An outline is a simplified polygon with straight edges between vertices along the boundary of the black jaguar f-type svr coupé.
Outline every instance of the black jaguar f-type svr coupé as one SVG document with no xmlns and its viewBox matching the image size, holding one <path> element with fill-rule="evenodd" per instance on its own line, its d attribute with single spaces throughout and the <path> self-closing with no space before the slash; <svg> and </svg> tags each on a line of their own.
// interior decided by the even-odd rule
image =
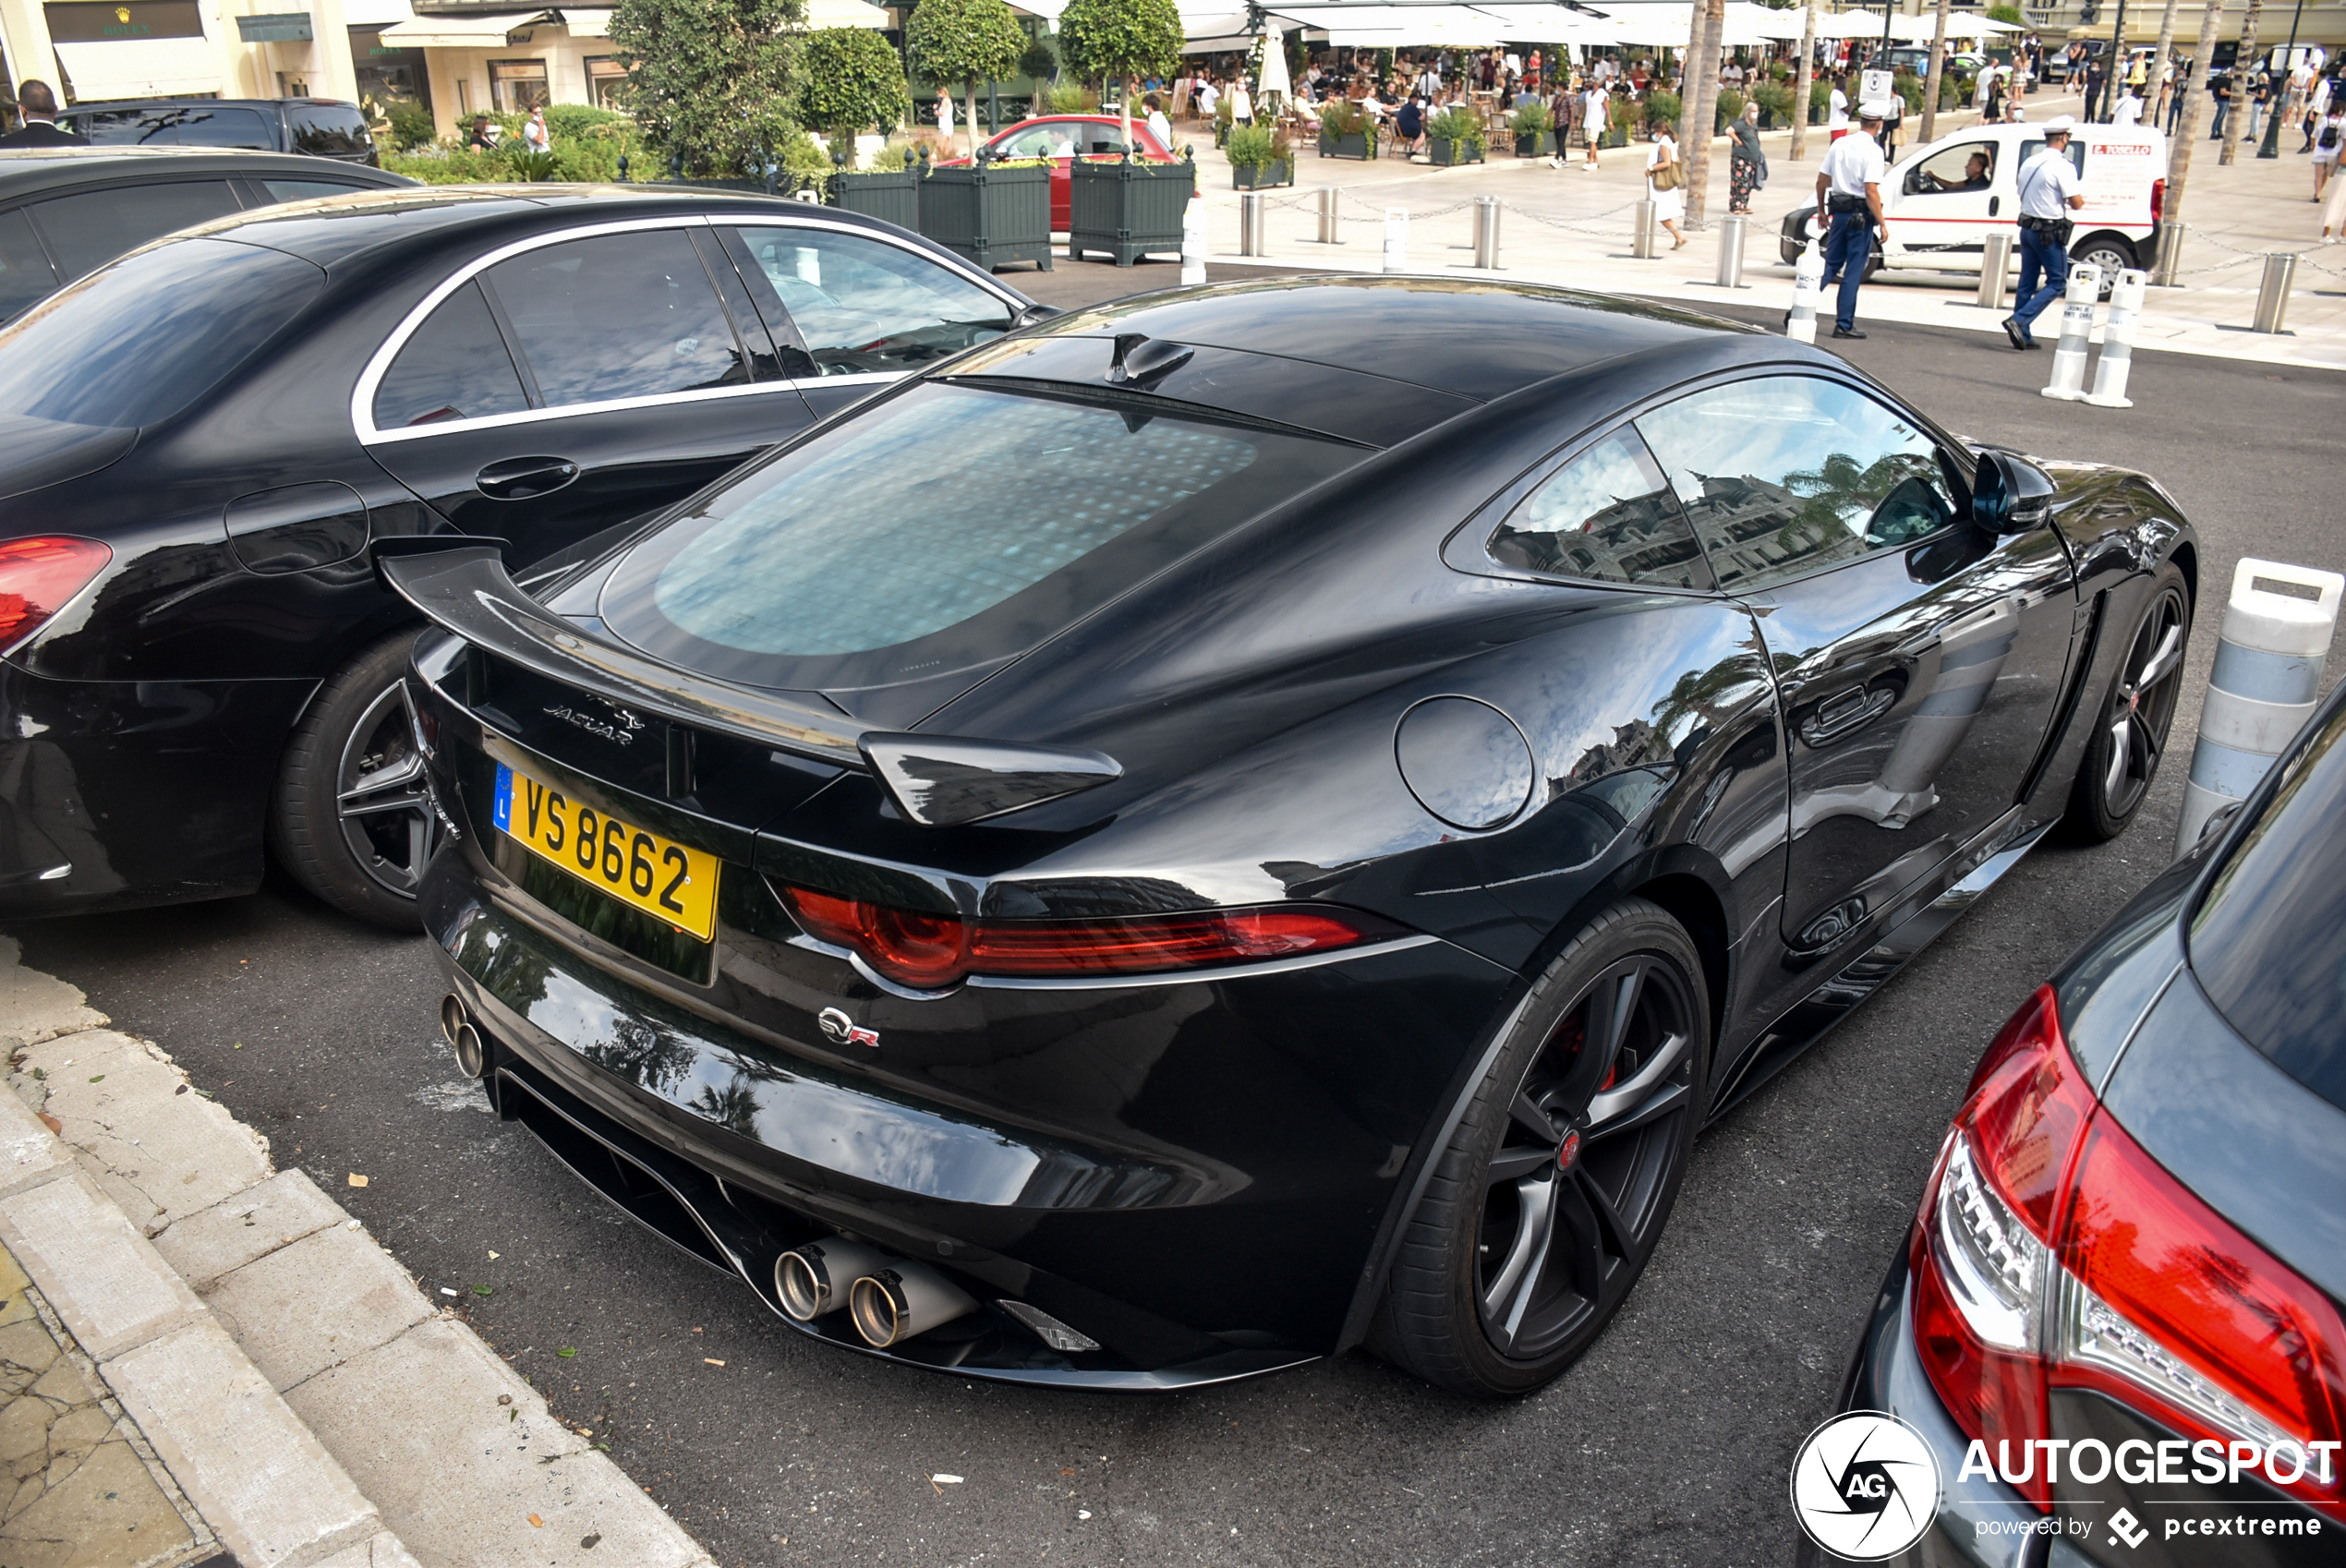
<svg viewBox="0 0 2346 1568">
<path fill-rule="evenodd" d="M 832 417 L 530 596 L 480 547 L 378 557 L 378 570 L 432 621 L 412 675 L 421 739 L 457 837 L 431 865 L 420 901 L 452 980 L 442 1020 L 464 1065 L 587 1180 L 819 1337 L 961 1374 L 1099 1388 L 1167 1388 L 1266 1370 L 1362 1343 L 1451 1389 L 1495 1396 L 1539 1387 L 1591 1342 L 1642 1270 L 1671 1207 L 1695 1131 L 1812 1041 L 2063 818 L 2088 838 L 2118 834 L 2142 802 L 2171 719 L 2197 573 L 2195 537 L 2166 492 L 2140 475 L 1967 446 L 1833 356 L 1695 315 L 1540 288 L 1340 277 L 1149 296 L 1011 333 Z"/>
</svg>

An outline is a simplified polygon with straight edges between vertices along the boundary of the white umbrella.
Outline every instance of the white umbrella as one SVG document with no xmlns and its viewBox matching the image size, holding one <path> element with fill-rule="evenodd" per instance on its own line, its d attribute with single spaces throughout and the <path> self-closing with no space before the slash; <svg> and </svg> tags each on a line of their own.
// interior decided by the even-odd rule
<svg viewBox="0 0 2346 1568">
<path fill-rule="evenodd" d="M 1264 37 L 1257 90 L 1258 98 L 1266 102 L 1276 97 L 1283 99 L 1292 96 L 1284 35 L 1274 27 Z"/>
</svg>

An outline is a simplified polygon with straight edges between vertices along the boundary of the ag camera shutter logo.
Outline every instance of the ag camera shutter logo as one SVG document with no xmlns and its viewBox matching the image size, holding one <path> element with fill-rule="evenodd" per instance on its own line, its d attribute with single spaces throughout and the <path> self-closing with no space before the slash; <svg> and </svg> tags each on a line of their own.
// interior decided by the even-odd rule
<svg viewBox="0 0 2346 1568">
<path fill-rule="evenodd" d="M 1907 1550 L 1928 1532 L 1940 1505 L 1941 1479 L 1936 1455 L 1915 1428 L 1888 1413 L 1859 1411 L 1842 1414 L 1813 1430 L 1794 1458 L 1790 1495 L 1801 1529 L 1820 1548 L 1842 1558 L 1860 1562 L 1880 1561 Z"/>
</svg>

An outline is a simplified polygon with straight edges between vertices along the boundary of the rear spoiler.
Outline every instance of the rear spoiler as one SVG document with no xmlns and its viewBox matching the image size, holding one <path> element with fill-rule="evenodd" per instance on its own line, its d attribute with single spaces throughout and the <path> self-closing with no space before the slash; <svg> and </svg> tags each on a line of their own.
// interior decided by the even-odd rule
<svg viewBox="0 0 2346 1568">
<path fill-rule="evenodd" d="M 1121 775 L 1121 766 L 1101 753 L 866 729 L 849 718 L 695 674 L 585 632 L 533 599 L 511 580 L 498 541 L 466 541 L 427 551 L 403 548 L 373 551 L 374 571 L 384 585 L 437 625 L 473 646 L 542 675 L 676 723 L 874 774 L 907 819 L 925 826 L 949 826 L 984 820 L 1110 782 Z"/>
</svg>

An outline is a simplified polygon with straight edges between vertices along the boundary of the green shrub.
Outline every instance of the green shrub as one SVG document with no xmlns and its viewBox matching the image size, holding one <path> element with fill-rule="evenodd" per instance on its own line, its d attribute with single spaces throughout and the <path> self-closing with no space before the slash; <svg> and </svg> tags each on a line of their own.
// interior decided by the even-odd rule
<svg viewBox="0 0 2346 1568">
<path fill-rule="evenodd" d="M 2001 4 L 1989 6 L 1985 14 L 1988 19 L 2005 22 L 2014 26 L 2026 26 L 2019 6 L 2007 4 Z"/>
<path fill-rule="evenodd" d="M 1534 135 L 1554 130 L 1554 115 L 1544 103 L 1536 103 L 1517 108 L 1510 117 L 1509 125 L 1518 135 Z"/>
<path fill-rule="evenodd" d="M 1921 110 L 1925 88 L 1925 81 L 1912 73 L 1903 71 L 1893 76 L 1893 89 L 1904 103 L 1907 115 L 1918 115 Z"/>
<path fill-rule="evenodd" d="M 1018 63 L 1018 74 L 1031 78 L 1040 84 L 1056 78 L 1058 68 L 1058 55 L 1049 37 L 1044 36 L 1032 41 Z"/>
<path fill-rule="evenodd" d="M 501 150 L 514 179 L 526 183 L 537 183 L 555 179 L 559 170 L 558 155 L 550 150 L 532 149 L 526 144 L 509 144 Z"/>
<path fill-rule="evenodd" d="M 599 134 L 634 133 L 635 122 L 631 116 L 620 112 L 592 105 L 562 103 L 548 105 L 546 111 L 547 125 L 552 139 L 558 142 L 565 139 L 578 139 Z"/>
<path fill-rule="evenodd" d="M 895 49 L 872 30 L 857 27 L 819 30 L 808 35 L 800 62 L 803 119 L 807 126 L 823 132 L 850 135 L 867 128 L 889 129 L 902 121 L 911 103 L 906 79 Z"/>
<path fill-rule="evenodd" d="M 1217 99 L 1214 116 L 1217 124 L 1226 129 L 1235 124 L 1235 109 L 1233 97 L 1226 92 Z"/>
<path fill-rule="evenodd" d="M 1830 103 L 1834 83 L 1828 78 L 1819 77 L 1812 79 L 1810 90 L 1809 121 L 1811 125 L 1824 124 L 1829 117 Z"/>
<path fill-rule="evenodd" d="M 1456 142 L 1480 151 L 1484 146 L 1482 121 L 1470 110 L 1453 108 L 1433 116 L 1426 121 L 1426 133 L 1430 139 Z"/>
<path fill-rule="evenodd" d="M 1331 137 L 1373 134 L 1365 115 L 1357 104 L 1348 101 L 1333 101 L 1322 111 L 1321 121 L 1323 133 Z"/>
<path fill-rule="evenodd" d="M 392 146 L 402 151 L 428 145 L 435 139 L 436 130 L 432 115 L 420 103 L 413 100 L 398 100 L 388 104 L 385 112 Z"/>
<path fill-rule="evenodd" d="M 890 141 L 871 157 L 866 168 L 874 172 L 899 172 L 912 165 L 916 161 L 913 143 L 906 141 Z"/>
<path fill-rule="evenodd" d="M 1646 111 L 1649 127 L 1657 131 L 1665 127 L 1675 127 L 1682 113 L 1682 104 L 1679 95 L 1663 90 L 1656 89 L 1650 91 L 1646 100 Z"/>
<path fill-rule="evenodd" d="M 1259 125 L 1232 127 L 1225 147 L 1231 165 L 1241 167 L 1262 167 L 1274 162 L 1273 143 L 1274 137 L 1270 127 Z"/>
<path fill-rule="evenodd" d="M 1755 87 L 1752 96 L 1768 116 L 1776 123 L 1787 123 L 1792 114 L 1794 92 L 1792 88 L 1780 82 L 1770 82 Z"/>
<path fill-rule="evenodd" d="M 1060 115 L 1097 113 L 1100 105 L 1099 94 L 1092 88 L 1081 83 L 1052 83 L 1044 93 L 1050 114 Z"/>
<path fill-rule="evenodd" d="M 1743 93 L 1734 89 L 1721 89 L 1717 103 L 1717 115 L 1722 123 L 1732 123 L 1742 115 L 1747 101 Z"/>
</svg>

